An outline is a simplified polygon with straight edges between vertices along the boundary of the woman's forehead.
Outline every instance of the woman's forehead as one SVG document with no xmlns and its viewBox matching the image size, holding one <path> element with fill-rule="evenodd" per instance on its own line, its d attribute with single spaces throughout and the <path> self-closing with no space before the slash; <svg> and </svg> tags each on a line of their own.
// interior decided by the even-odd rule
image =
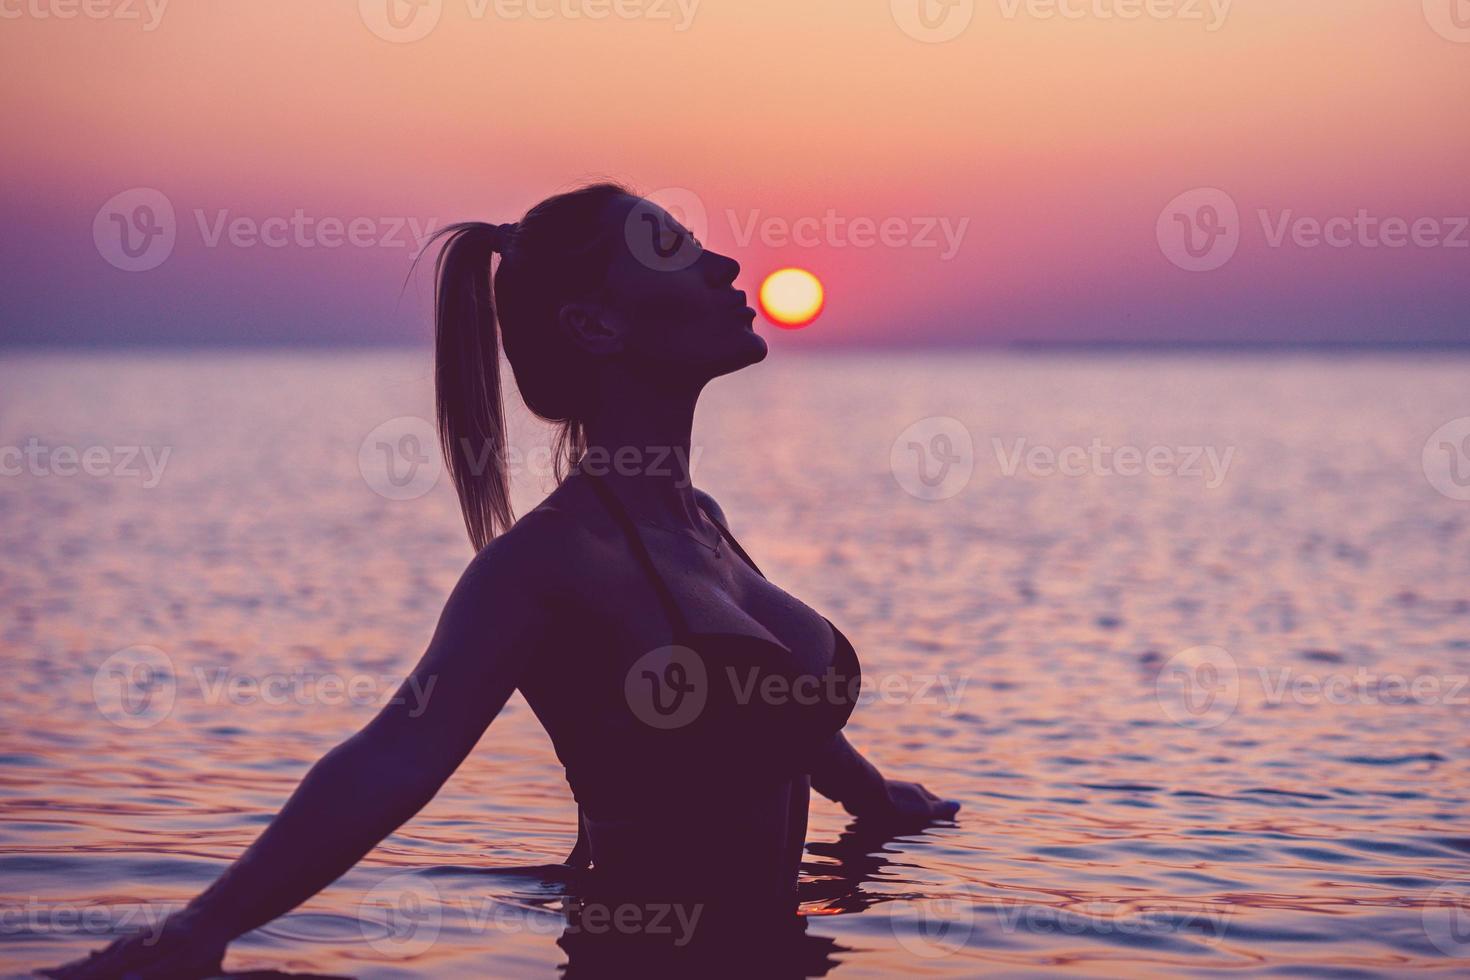
<svg viewBox="0 0 1470 980">
<path fill-rule="evenodd" d="M 663 225 L 688 233 L 689 230 L 678 217 L 653 200 L 632 195 L 620 195 L 610 202 L 610 216 L 618 221 L 626 222 L 636 213 L 640 221 L 647 221 L 650 217 L 655 218 Z"/>
</svg>

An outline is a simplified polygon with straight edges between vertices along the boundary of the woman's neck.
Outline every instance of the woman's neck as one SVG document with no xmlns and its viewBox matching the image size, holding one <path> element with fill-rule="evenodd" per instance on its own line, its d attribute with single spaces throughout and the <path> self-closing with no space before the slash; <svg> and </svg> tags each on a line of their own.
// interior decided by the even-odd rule
<svg viewBox="0 0 1470 980">
<path fill-rule="evenodd" d="M 693 493 L 692 470 L 696 454 L 691 448 L 693 417 L 699 391 L 683 393 L 657 392 L 643 386 L 627 384 L 606 387 L 598 400 L 602 408 L 583 424 L 588 451 L 582 468 L 608 481 L 635 518 L 667 525 L 698 527 L 703 521 Z"/>
</svg>

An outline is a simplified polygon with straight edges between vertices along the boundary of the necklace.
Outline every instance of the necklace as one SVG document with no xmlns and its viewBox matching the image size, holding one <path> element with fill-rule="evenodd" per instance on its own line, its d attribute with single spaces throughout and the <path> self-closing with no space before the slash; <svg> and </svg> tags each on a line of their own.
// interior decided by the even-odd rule
<svg viewBox="0 0 1470 980">
<path fill-rule="evenodd" d="M 717 558 L 722 554 L 723 535 L 717 534 L 713 545 L 692 530 L 676 530 L 651 521 L 640 519 L 637 523 L 683 537 L 689 538 L 702 547 L 711 551 Z"/>
</svg>

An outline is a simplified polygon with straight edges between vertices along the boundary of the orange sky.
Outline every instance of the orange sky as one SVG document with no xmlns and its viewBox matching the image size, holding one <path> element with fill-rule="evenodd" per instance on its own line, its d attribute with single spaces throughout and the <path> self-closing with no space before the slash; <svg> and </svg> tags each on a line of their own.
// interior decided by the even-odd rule
<svg viewBox="0 0 1470 980">
<path fill-rule="evenodd" d="M 1470 45 L 1414 0 L 976 0 L 969 25 L 950 41 L 930 44 L 905 32 L 888 0 L 882 0 L 437 0 L 437 23 L 423 39 L 400 44 L 374 34 L 389 1 L 407 18 L 405 0 L 210 4 L 91 0 L 108 17 L 59 17 L 69 0 L 0 0 L 7 225 L 34 244 L 9 265 L 20 294 L 15 337 L 385 340 L 421 336 L 420 309 L 393 309 L 407 249 L 251 249 L 207 247 L 197 214 L 355 216 L 509 220 L 541 196 L 585 178 L 611 174 L 646 191 L 673 186 L 693 191 L 709 212 L 708 243 L 742 259 L 749 278 L 782 265 L 807 265 L 828 281 L 828 309 L 802 342 L 1045 339 L 1464 338 L 1470 247 L 1269 247 L 1260 213 L 1449 219 L 1468 213 Z M 100 257 L 89 230 L 104 201 L 134 186 L 160 190 L 179 212 L 178 247 L 165 264 L 144 274 L 118 271 Z M 1242 212 L 1240 251 L 1222 269 L 1196 274 L 1171 265 L 1155 236 L 1160 210 L 1179 193 L 1201 186 L 1226 190 Z M 823 216 L 904 224 L 903 243 L 862 248 L 827 234 L 814 245 L 782 244 L 779 229 Z M 909 242 L 931 222 L 937 247 Z M 965 232 L 947 248 L 940 227 Z M 1123 20 L 1128 9 L 1161 12 Z"/>
</svg>

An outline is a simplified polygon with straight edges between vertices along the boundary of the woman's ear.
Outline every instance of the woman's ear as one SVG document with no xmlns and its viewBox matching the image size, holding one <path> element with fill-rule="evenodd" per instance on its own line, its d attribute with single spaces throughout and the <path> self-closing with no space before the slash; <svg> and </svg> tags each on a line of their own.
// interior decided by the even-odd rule
<svg viewBox="0 0 1470 980">
<path fill-rule="evenodd" d="M 627 327 L 622 318 L 601 305 L 577 302 L 563 305 L 558 313 L 559 324 L 579 347 L 588 353 L 596 355 L 605 355 L 617 353 L 623 349 Z"/>
</svg>

